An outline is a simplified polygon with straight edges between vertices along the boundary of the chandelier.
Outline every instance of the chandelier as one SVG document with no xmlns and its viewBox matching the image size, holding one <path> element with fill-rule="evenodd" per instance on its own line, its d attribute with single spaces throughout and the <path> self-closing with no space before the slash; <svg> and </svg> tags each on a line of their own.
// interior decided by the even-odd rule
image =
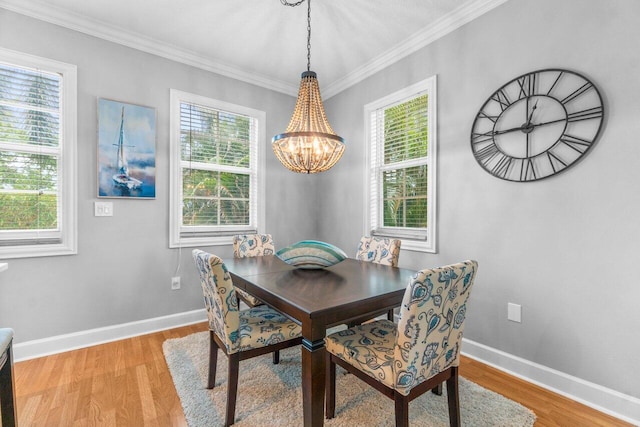
<svg viewBox="0 0 640 427">
<path fill-rule="evenodd" d="M 310 70 L 311 9 L 310 0 L 307 0 L 308 9 L 307 18 L 307 71 L 302 73 L 300 86 L 297 100 L 293 114 L 285 132 L 274 136 L 272 140 L 272 147 L 277 158 L 285 167 L 294 172 L 309 174 L 323 172 L 334 166 L 341 157 L 345 149 L 344 139 L 336 134 L 331 127 L 326 117 L 321 97 L 316 73 Z M 285 0 L 281 0 L 282 5 L 293 6 L 299 6 L 304 0 L 295 3 L 289 3 Z"/>
</svg>

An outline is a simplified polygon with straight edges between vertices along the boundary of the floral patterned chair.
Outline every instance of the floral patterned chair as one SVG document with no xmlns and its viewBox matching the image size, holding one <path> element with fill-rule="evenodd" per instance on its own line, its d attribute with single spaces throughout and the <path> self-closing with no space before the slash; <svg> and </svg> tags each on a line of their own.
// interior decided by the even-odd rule
<svg viewBox="0 0 640 427">
<path fill-rule="evenodd" d="M 223 262 L 219 257 L 197 249 L 192 254 L 199 273 L 209 323 L 210 347 L 209 370 L 207 388 L 214 388 L 215 382 L 218 348 L 227 355 L 229 361 L 227 402 L 226 409 L 225 426 L 233 425 L 235 418 L 235 409 L 240 361 L 300 344 L 302 339 L 300 326 L 273 309 L 265 305 L 241 311 L 238 307 L 238 301 L 232 279 Z"/>
<path fill-rule="evenodd" d="M 268 255 L 273 255 L 275 250 L 273 240 L 271 234 L 251 234 L 249 235 L 237 235 L 233 237 L 233 249 L 235 258 L 239 258 Z M 241 289 L 236 289 L 238 297 L 251 308 L 264 304 L 261 300 Z"/>
<path fill-rule="evenodd" d="M 390 266 L 397 268 L 401 245 L 401 240 L 397 239 L 375 237 L 363 236 L 360 241 L 356 253 L 356 259 Z M 394 310 L 389 310 L 387 314 L 388 320 L 394 321 Z M 358 323 L 359 321 L 349 325 Z"/>
<path fill-rule="evenodd" d="M 395 239 L 376 237 L 363 236 L 359 243 L 356 254 L 356 259 L 391 266 L 397 268 L 401 245 L 401 240 Z"/>
<path fill-rule="evenodd" d="M 341 366 L 395 401 L 395 414 L 396 426 L 408 426 L 408 405 L 410 401 L 446 381 L 451 426 L 460 426 L 460 415 L 458 391 L 458 365 L 468 300 L 477 269 L 477 261 L 465 261 L 460 263 L 438 268 L 419 271 L 409 282 L 400 309 L 400 319 L 398 325 L 388 320 L 379 320 L 361 325 L 329 335 L 325 340 L 327 353 L 326 418 L 335 417 L 335 364 Z"/>
</svg>

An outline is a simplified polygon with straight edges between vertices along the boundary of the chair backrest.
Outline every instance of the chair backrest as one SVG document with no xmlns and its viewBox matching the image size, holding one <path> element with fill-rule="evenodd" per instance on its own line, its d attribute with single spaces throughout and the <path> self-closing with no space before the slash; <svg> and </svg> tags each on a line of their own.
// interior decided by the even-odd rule
<svg viewBox="0 0 640 427">
<path fill-rule="evenodd" d="M 233 237 L 233 249 L 235 258 L 240 258 L 256 256 L 270 255 L 274 254 L 274 245 L 272 237 L 270 234 L 250 234 L 246 235 L 237 235 Z"/>
<path fill-rule="evenodd" d="M 239 351 L 239 327 L 240 323 L 238 302 L 234 286 L 230 275 L 222 260 L 217 256 L 195 249 L 192 253 L 200 278 L 210 329 L 214 331 L 225 344 L 229 354 Z"/>
<path fill-rule="evenodd" d="M 394 369 L 396 389 L 403 395 L 408 395 L 412 388 L 424 381 L 453 366 L 458 366 L 468 300 L 478 266 L 477 261 L 466 261 L 438 268 L 421 270 L 411 279 L 405 292 L 401 306 L 394 355 Z"/>
<path fill-rule="evenodd" d="M 356 259 L 390 266 L 397 267 L 401 244 L 401 240 L 397 239 L 363 236 L 360 240 L 356 254 Z"/>
</svg>

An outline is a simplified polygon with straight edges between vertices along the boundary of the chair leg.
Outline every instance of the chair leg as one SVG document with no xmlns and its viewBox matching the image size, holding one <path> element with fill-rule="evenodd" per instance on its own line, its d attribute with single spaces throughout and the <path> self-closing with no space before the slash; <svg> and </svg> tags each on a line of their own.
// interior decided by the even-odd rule
<svg viewBox="0 0 640 427">
<path fill-rule="evenodd" d="M 277 350 L 273 352 L 273 364 L 275 365 L 279 364 L 280 358 L 280 354 L 279 350 Z"/>
<path fill-rule="evenodd" d="M 394 310 L 392 309 L 387 312 L 387 318 L 388 320 L 393 322 L 395 320 L 394 317 Z"/>
<path fill-rule="evenodd" d="M 210 347 L 209 368 L 209 372 L 208 379 L 207 388 L 210 389 L 214 388 L 215 384 L 216 372 L 217 364 L 218 346 L 214 339 L 214 332 L 209 330 L 210 336 Z"/>
<path fill-rule="evenodd" d="M 335 409 L 336 367 L 335 363 L 331 360 L 331 353 L 326 352 L 326 371 L 325 394 L 325 398 L 326 406 L 325 415 L 327 419 L 332 419 L 335 415 Z"/>
<path fill-rule="evenodd" d="M 395 408 L 395 423 L 396 427 L 409 427 L 409 401 L 408 397 L 401 394 L 396 391 L 394 396 Z"/>
<path fill-rule="evenodd" d="M 435 395 L 441 396 L 443 392 L 443 387 L 442 383 L 440 383 L 432 389 L 432 393 L 437 394 Z"/>
<path fill-rule="evenodd" d="M 460 416 L 459 394 L 458 379 L 458 367 L 452 368 L 452 376 L 446 381 L 447 385 L 448 402 L 450 423 L 450 427 L 458 427 L 461 425 Z"/>
<path fill-rule="evenodd" d="M 226 413 L 225 426 L 227 427 L 233 425 L 235 421 L 235 408 L 236 404 L 240 357 L 239 353 L 233 353 L 228 355 L 228 361 L 229 365 L 228 374 L 228 389 Z"/>
</svg>

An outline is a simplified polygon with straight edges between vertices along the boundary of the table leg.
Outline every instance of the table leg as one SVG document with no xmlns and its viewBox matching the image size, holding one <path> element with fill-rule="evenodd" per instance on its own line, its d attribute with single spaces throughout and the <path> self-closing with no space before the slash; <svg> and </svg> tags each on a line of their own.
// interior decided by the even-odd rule
<svg viewBox="0 0 640 427">
<path fill-rule="evenodd" d="M 323 426 L 324 418 L 324 405 L 325 383 L 325 351 L 324 340 L 310 341 L 305 338 L 302 342 L 302 380 L 304 427 L 316 427 Z"/>
</svg>

